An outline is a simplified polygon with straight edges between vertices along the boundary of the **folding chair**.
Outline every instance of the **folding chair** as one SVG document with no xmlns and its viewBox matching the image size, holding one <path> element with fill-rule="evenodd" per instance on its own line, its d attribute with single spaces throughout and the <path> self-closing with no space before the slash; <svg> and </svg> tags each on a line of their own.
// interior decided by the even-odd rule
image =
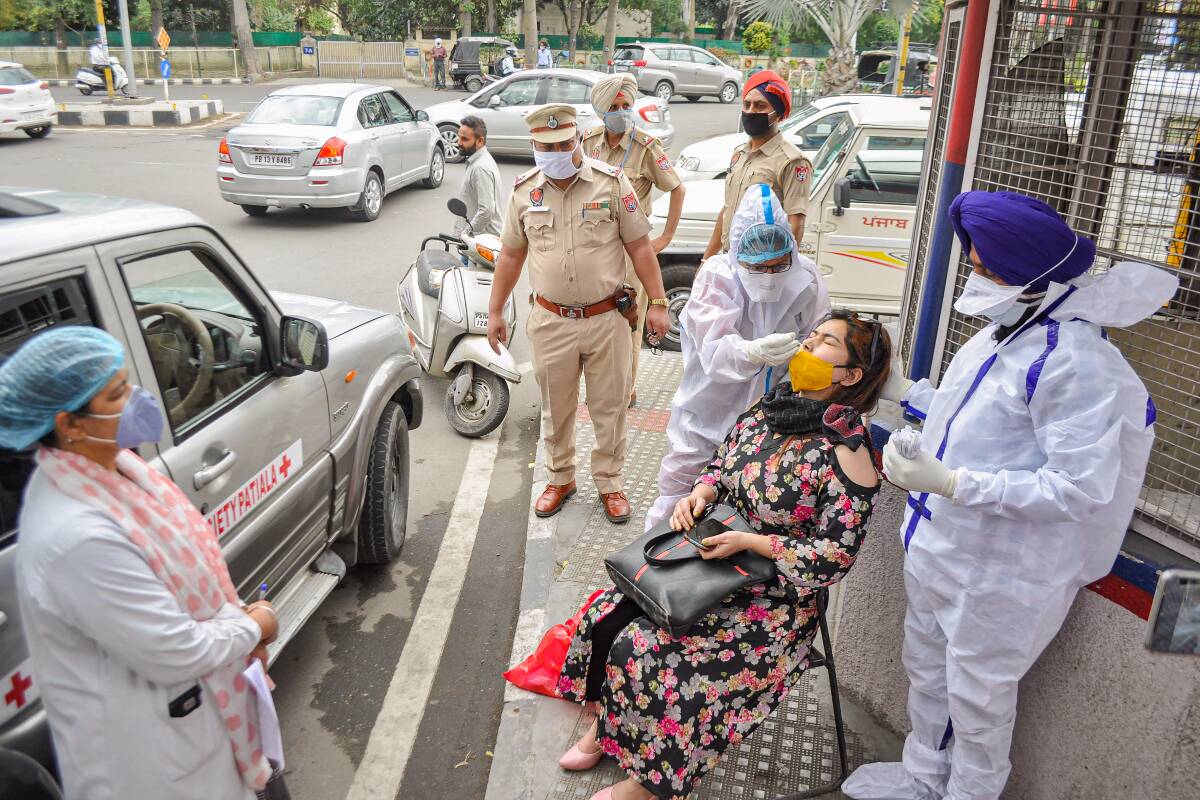
<svg viewBox="0 0 1200 800">
<path fill-rule="evenodd" d="M 801 792 L 779 796 L 774 800 L 801 800 L 805 798 L 814 798 L 837 791 L 849 775 L 848 754 L 832 645 L 825 614 L 828 605 L 829 595 L 827 588 L 823 587 L 817 593 L 818 622 L 821 636 L 821 647 L 818 651 L 815 646 L 810 650 L 809 669 L 824 667 L 828 673 L 837 743 L 839 766 L 840 770 L 833 781 Z M 816 756 L 820 759 L 820 750 Z"/>
</svg>

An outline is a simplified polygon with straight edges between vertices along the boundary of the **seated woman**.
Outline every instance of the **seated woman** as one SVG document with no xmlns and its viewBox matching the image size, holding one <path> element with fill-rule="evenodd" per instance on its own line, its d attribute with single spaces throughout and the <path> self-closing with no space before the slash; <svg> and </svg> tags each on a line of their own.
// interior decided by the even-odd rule
<svg viewBox="0 0 1200 800">
<path fill-rule="evenodd" d="M 774 581 L 730 594 L 683 637 L 674 637 L 648 620 L 634 602 L 611 587 L 590 605 L 571 644 L 558 687 L 565 699 L 595 704 L 599 719 L 560 761 L 565 769 L 589 769 L 607 752 L 631 777 L 596 794 L 592 800 L 642 800 L 646 798 L 686 798 L 729 745 L 739 743 L 771 714 L 807 666 L 808 649 L 817 629 L 816 591 L 841 579 L 855 559 L 880 484 L 862 414 L 871 412 L 889 375 L 891 340 L 881 324 L 836 311 L 806 338 L 791 372 L 801 391 L 794 392 L 790 381 L 779 384 L 739 417 L 690 494 L 677 503 L 671 518 L 674 529 L 690 529 L 706 504 L 721 502 L 733 505 L 758 533 L 727 532 L 706 538 L 705 559 L 726 558 L 747 548 L 775 562 L 779 574 Z"/>
</svg>

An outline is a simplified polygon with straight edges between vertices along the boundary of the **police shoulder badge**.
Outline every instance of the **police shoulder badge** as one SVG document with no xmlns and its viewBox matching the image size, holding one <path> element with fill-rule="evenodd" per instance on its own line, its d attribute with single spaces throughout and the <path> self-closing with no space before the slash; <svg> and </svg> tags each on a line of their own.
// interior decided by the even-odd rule
<svg viewBox="0 0 1200 800">
<path fill-rule="evenodd" d="M 795 179 L 802 184 L 807 182 L 811 174 L 811 165 L 807 162 L 802 162 L 795 167 L 794 170 Z"/>
<path fill-rule="evenodd" d="M 632 213 L 638 211 L 638 202 L 635 193 L 632 192 L 621 198 L 623 204 L 628 212 Z"/>
<path fill-rule="evenodd" d="M 543 203 L 544 195 L 542 187 L 537 187 L 529 191 L 529 199 L 532 206 L 541 206 Z"/>
<path fill-rule="evenodd" d="M 669 171 L 671 167 L 669 158 L 664 152 L 656 158 L 655 162 L 659 169 L 665 171 Z"/>
</svg>

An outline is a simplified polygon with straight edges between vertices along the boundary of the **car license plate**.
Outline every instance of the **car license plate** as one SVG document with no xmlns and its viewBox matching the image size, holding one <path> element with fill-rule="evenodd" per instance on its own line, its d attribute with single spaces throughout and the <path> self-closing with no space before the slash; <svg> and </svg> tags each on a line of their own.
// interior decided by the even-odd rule
<svg viewBox="0 0 1200 800">
<path fill-rule="evenodd" d="M 32 676 L 32 660 L 28 659 L 20 664 L 18 668 L 11 673 L 0 678 L 0 723 L 3 723 L 17 714 L 36 701 L 40 696 L 39 689 Z"/>
<path fill-rule="evenodd" d="M 473 323 L 475 327 L 486 329 L 488 325 L 489 316 L 489 312 L 481 312 L 475 311 L 474 316 Z"/>
<path fill-rule="evenodd" d="M 288 154 L 250 153 L 250 164 L 254 166 L 281 167 L 292 167 L 294 163 L 294 155 Z"/>
<path fill-rule="evenodd" d="M 34 110 L 32 111 L 27 111 L 22 113 L 22 119 L 27 120 L 39 119 L 45 116 L 45 112 L 38 110 Z"/>
<path fill-rule="evenodd" d="M 632 66 L 628 64 L 614 64 L 616 71 L 623 72 L 627 72 L 632 70 Z"/>
</svg>

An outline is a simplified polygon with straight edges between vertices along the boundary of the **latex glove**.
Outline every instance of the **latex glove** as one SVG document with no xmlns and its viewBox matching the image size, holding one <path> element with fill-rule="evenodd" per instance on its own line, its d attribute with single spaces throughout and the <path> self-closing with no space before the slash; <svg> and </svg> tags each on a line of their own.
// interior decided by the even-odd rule
<svg viewBox="0 0 1200 800">
<path fill-rule="evenodd" d="M 936 494 L 953 499 L 957 483 L 957 473 L 947 467 L 931 454 L 922 451 L 913 459 L 906 459 L 895 444 L 889 440 L 883 451 L 883 464 L 886 477 L 894 485 L 912 492 Z"/>
<path fill-rule="evenodd" d="M 778 366 L 788 363 L 801 347 L 801 343 L 797 338 L 795 333 L 774 333 L 758 339 L 742 341 L 743 352 L 752 363 L 760 365 Z"/>
<path fill-rule="evenodd" d="M 914 383 L 905 376 L 906 369 L 898 358 L 892 361 L 889 377 L 881 391 L 880 397 L 891 402 L 899 403 Z"/>
</svg>

